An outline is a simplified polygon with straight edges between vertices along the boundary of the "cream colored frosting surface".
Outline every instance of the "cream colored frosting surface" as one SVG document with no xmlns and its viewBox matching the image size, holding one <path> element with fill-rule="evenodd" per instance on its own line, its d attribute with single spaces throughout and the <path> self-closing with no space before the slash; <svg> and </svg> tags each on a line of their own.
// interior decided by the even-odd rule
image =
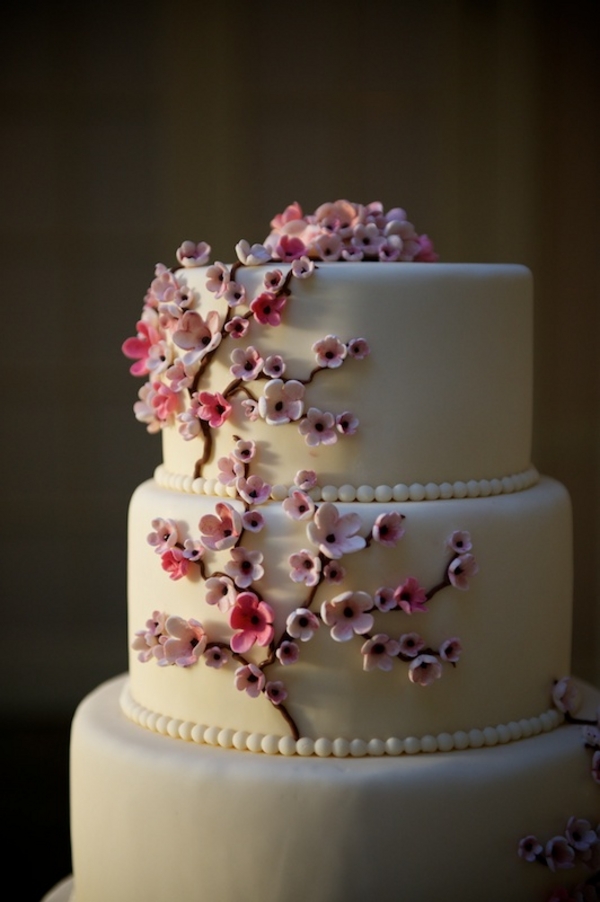
<svg viewBox="0 0 600 902">
<path fill-rule="evenodd" d="M 329 759 L 257 755 L 176 741 L 139 728 L 120 714 L 118 700 L 126 681 L 122 677 L 100 687 L 80 705 L 74 721 L 71 750 L 72 844 L 76 902 L 160 902 L 201 898 L 230 902 L 246 898 L 272 902 L 339 902 L 444 900 L 450 902 L 480 899 L 489 902 L 530 902 L 547 898 L 555 886 L 572 886 L 590 874 L 583 864 L 558 872 L 524 861 L 516 852 L 521 838 L 533 833 L 543 842 L 563 833 L 568 818 L 574 815 L 598 824 L 597 787 L 590 774 L 591 751 L 583 746 L 580 726 L 566 726 L 515 743 L 432 755 Z M 588 716 L 600 703 L 600 693 L 585 688 Z"/>
</svg>

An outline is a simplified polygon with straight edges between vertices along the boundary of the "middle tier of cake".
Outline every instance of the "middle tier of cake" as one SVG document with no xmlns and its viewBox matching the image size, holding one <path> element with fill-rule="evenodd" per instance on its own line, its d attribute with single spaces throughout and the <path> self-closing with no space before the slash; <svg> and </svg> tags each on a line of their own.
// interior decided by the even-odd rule
<svg viewBox="0 0 600 902">
<path fill-rule="evenodd" d="M 327 521 L 290 519 L 279 502 L 270 501 L 257 507 L 265 522 L 260 532 L 244 531 L 235 560 L 230 550 L 204 550 L 198 560 L 163 558 L 147 540 L 155 522 L 170 521 L 182 545 L 198 543 L 200 520 L 226 502 L 230 510 L 244 511 L 241 501 L 169 491 L 150 479 L 135 491 L 129 510 L 129 640 L 159 619 L 173 618 L 171 631 L 181 648 L 179 659 L 159 660 L 148 646 L 140 661 L 140 641 L 130 651 L 130 713 L 149 726 L 161 718 L 163 731 L 187 736 L 208 730 L 240 748 L 294 750 L 296 740 L 304 738 L 327 754 L 335 741 L 363 744 L 411 739 L 418 750 L 448 746 L 448 735 L 499 728 L 544 715 L 551 705 L 552 682 L 569 673 L 572 594 L 571 510 L 568 494 L 560 483 L 545 477 L 528 489 L 485 497 L 399 503 L 329 503 Z M 229 648 L 233 634 L 251 635 L 251 626 L 231 623 L 226 597 L 228 586 L 256 598 L 256 641 L 241 651 Z M 376 518 L 390 511 L 401 515 L 401 536 L 393 545 L 371 539 Z M 364 547 L 349 553 L 344 527 L 347 514 L 358 515 Z M 247 678 L 270 683 L 275 690 L 253 693 Z M 302 577 L 302 566 L 327 569 L 327 577 Z M 193 638 L 184 632 L 192 621 L 202 625 Z M 272 610 L 272 624 L 259 610 L 262 601 Z M 319 543 L 330 552 L 340 557 L 320 554 Z"/>
</svg>

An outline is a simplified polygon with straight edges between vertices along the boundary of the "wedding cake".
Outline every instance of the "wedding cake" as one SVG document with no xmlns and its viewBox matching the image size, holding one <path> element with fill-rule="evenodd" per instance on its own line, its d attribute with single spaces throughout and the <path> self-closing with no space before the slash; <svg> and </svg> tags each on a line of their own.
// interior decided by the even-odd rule
<svg viewBox="0 0 600 902">
<path fill-rule="evenodd" d="M 569 496 L 562 485 L 538 473 L 531 461 L 532 403 L 532 277 L 524 266 L 439 263 L 430 238 L 417 232 L 402 209 L 337 201 L 306 215 L 296 203 L 274 218 L 262 245 L 239 241 L 233 265 L 212 260 L 208 244 L 185 241 L 176 251 L 177 266 L 157 265 L 135 332 L 122 346 L 141 385 L 134 415 L 162 440 L 163 462 L 130 500 L 128 569 L 129 673 L 103 685 L 82 702 L 74 719 L 71 750 L 72 899 L 78 902 L 163 902 L 173 899 L 219 902 L 353 902 L 436 899 L 527 902 L 600 898 L 600 693 L 571 679 L 572 534 Z"/>
</svg>

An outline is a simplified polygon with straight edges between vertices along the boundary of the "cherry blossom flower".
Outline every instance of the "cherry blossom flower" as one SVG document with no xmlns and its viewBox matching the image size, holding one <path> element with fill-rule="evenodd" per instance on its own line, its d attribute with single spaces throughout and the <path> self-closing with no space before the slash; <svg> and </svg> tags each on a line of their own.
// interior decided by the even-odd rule
<svg viewBox="0 0 600 902">
<path fill-rule="evenodd" d="M 125 356 L 136 361 L 130 368 L 130 373 L 135 376 L 142 376 L 147 374 L 151 371 L 148 365 L 149 356 L 152 349 L 161 339 L 161 335 L 154 325 L 142 319 L 136 324 L 137 336 L 126 339 L 122 346 L 122 351 Z"/>
<path fill-rule="evenodd" d="M 366 546 L 365 538 L 357 534 L 362 525 L 360 516 L 355 513 L 340 515 L 337 507 L 332 502 L 326 502 L 319 506 L 312 521 L 307 526 L 307 534 L 310 541 L 319 548 L 321 552 L 329 558 L 338 559 L 347 553 L 352 553 L 360 550 Z"/>
<path fill-rule="evenodd" d="M 349 357 L 361 360 L 368 356 L 370 352 L 369 346 L 364 338 L 354 338 L 348 343 L 347 352 Z"/>
<path fill-rule="evenodd" d="M 472 554 L 462 554 L 455 558 L 450 564 L 448 568 L 448 577 L 452 585 L 459 589 L 464 590 L 469 589 L 469 578 L 477 573 L 479 569 L 478 565 Z"/>
<path fill-rule="evenodd" d="M 156 651 L 160 649 L 162 655 L 162 646 L 159 645 L 160 638 L 165 632 L 166 615 L 158 611 L 154 611 L 151 619 L 146 622 L 146 628 L 135 632 L 135 637 L 131 645 L 132 649 L 138 651 L 138 660 L 144 664 L 156 655 Z"/>
<path fill-rule="evenodd" d="M 251 381 L 256 379 L 263 367 L 264 361 L 259 352 L 252 345 L 245 348 L 235 348 L 232 352 L 230 356 L 232 363 L 230 371 L 233 376 L 244 381 Z"/>
<path fill-rule="evenodd" d="M 272 219 L 271 223 L 272 229 L 280 229 L 287 223 L 291 221 L 303 219 L 302 208 L 298 202 L 295 202 L 287 206 L 283 213 L 277 215 Z"/>
<path fill-rule="evenodd" d="M 343 593 L 329 601 L 322 602 L 321 611 L 321 616 L 325 624 L 331 627 L 331 636 L 336 641 L 342 642 L 349 641 L 356 634 L 361 635 L 368 632 L 372 628 L 374 620 L 372 614 L 368 613 L 373 607 L 372 597 L 363 591 L 354 592 L 349 591 Z"/>
<path fill-rule="evenodd" d="M 210 667 L 217 669 L 219 669 L 230 661 L 231 655 L 227 649 L 217 645 L 212 645 L 207 648 L 204 653 L 205 664 Z"/>
<path fill-rule="evenodd" d="M 598 837 L 588 820 L 571 816 L 568 821 L 565 832 L 566 837 L 568 841 L 577 852 L 585 852 L 598 842 Z"/>
<path fill-rule="evenodd" d="M 236 586 L 243 589 L 248 588 L 253 582 L 261 579 L 264 574 L 264 569 L 262 565 L 263 555 L 260 551 L 252 551 L 240 546 L 231 550 L 231 560 L 227 562 L 224 569 L 228 576 L 232 578 Z"/>
<path fill-rule="evenodd" d="M 560 869 L 566 869 L 574 867 L 575 852 L 564 836 L 555 836 L 546 843 L 544 852 L 547 865 L 553 871 Z"/>
<path fill-rule="evenodd" d="M 297 662 L 299 655 L 299 648 L 297 644 L 290 641 L 284 640 L 276 651 L 276 656 L 281 664 L 284 666 L 290 665 Z"/>
<path fill-rule="evenodd" d="M 298 470 L 294 478 L 294 484 L 302 491 L 307 492 L 316 487 L 318 479 L 315 470 Z"/>
<path fill-rule="evenodd" d="M 572 677 L 568 676 L 557 681 L 554 685 L 552 693 L 552 700 L 555 707 L 562 713 L 574 714 L 578 712 L 582 703 L 582 695 L 579 686 Z"/>
<path fill-rule="evenodd" d="M 264 286 L 268 291 L 275 292 L 283 285 L 284 277 L 282 271 L 278 269 L 275 269 L 267 272 L 264 278 Z"/>
<path fill-rule="evenodd" d="M 206 592 L 205 599 L 206 603 L 210 605 L 216 605 L 221 612 L 226 613 L 233 607 L 237 596 L 233 581 L 228 576 L 219 576 L 217 577 L 210 577 L 206 580 L 205 585 Z"/>
<path fill-rule="evenodd" d="M 457 530 L 453 532 L 447 541 L 448 546 L 450 549 L 458 554 L 463 554 L 471 551 L 472 547 L 472 544 L 469 532 Z"/>
<path fill-rule="evenodd" d="M 245 470 L 244 466 L 240 461 L 235 459 L 232 454 L 227 457 L 222 457 L 217 460 L 219 471 L 218 479 L 221 484 L 226 485 L 231 485 L 235 483 L 238 478 L 244 474 Z"/>
<path fill-rule="evenodd" d="M 301 435 L 303 435 L 307 444 L 314 447 L 320 444 L 330 445 L 337 441 L 337 435 L 335 427 L 335 420 L 333 414 L 329 412 L 324 412 L 314 407 L 309 408 L 305 417 L 300 423 L 298 428 Z"/>
<path fill-rule="evenodd" d="M 270 425 L 279 425 L 298 420 L 302 415 L 303 408 L 304 386 L 301 382 L 294 380 L 284 381 L 280 379 L 274 379 L 267 382 L 264 388 L 262 396 L 258 399 L 258 413 Z"/>
<path fill-rule="evenodd" d="M 352 247 L 362 250 L 365 256 L 370 257 L 377 257 L 381 246 L 385 241 L 384 237 L 380 235 L 379 229 L 375 223 L 371 223 L 363 224 L 359 223 L 355 227 L 352 234 Z"/>
<path fill-rule="evenodd" d="M 256 297 L 250 304 L 250 308 L 253 313 L 256 320 L 262 325 L 278 326 L 281 321 L 281 313 L 286 302 L 286 295 L 277 295 L 269 291 L 265 291 Z"/>
<path fill-rule="evenodd" d="M 339 259 L 342 251 L 342 242 L 339 236 L 333 233 L 324 233 L 317 238 L 314 242 L 314 248 L 318 256 L 323 260 L 332 262 Z"/>
<path fill-rule="evenodd" d="M 410 681 L 418 685 L 424 686 L 428 686 L 441 677 L 442 673 L 442 666 L 436 657 L 428 654 L 420 654 L 410 662 L 409 667 L 408 674 Z"/>
<path fill-rule="evenodd" d="M 403 634 L 399 637 L 400 653 L 404 656 L 410 658 L 416 658 L 425 645 L 423 638 L 418 634 L 414 632 Z"/>
<path fill-rule="evenodd" d="M 291 269 L 295 278 L 302 279 L 308 278 L 313 274 L 315 266 L 313 261 L 307 256 L 302 256 L 292 261 Z"/>
<path fill-rule="evenodd" d="M 274 705 L 279 705 L 284 701 L 288 694 L 284 686 L 283 682 L 279 681 L 267 681 L 264 692 L 267 697 Z"/>
<path fill-rule="evenodd" d="M 249 320 L 244 317 L 239 316 L 235 316 L 226 323 L 224 327 L 226 332 L 234 339 L 239 339 L 245 336 L 249 328 Z"/>
<path fill-rule="evenodd" d="M 156 390 L 150 382 L 146 382 L 138 391 L 138 396 L 139 400 L 133 406 L 134 413 L 137 420 L 146 424 L 147 431 L 152 434 L 160 431 L 164 422 L 159 419 L 153 404 L 153 400 L 156 394 Z"/>
<path fill-rule="evenodd" d="M 161 556 L 161 566 L 169 575 L 170 579 L 174 580 L 178 580 L 185 576 L 189 569 L 189 561 L 184 555 L 183 550 L 177 547 L 173 547 L 164 552 Z"/>
<path fill-rule="evenodd" d="M 421 587 L 416 579 L 412 577 L 408 577 L 403 584 L 397 587 L 394 594 L 399 607 L 410 615 L 416 611 L 427 611 L 426 604 L 427 598 L 425 589 Z"/>
<path fill-rule="evenodd" d="M 238 668 L 235 672 L 235 686 L 240 691 L 244 691 L 251 697 L 255 698 L 259 697 L 265 685 L 265 677 L 260 668 L 253 664 L 249 664 Z"/>
<path fill-rule="evenodd" d="M 167 663 L 185 667 L 196 664 L 203 653 L 207 643 L 207 637 L 201 623 L 194 619 L 186 620 L 176 616 L 170 616 L 167 621 L 166 626 L 169 636 L 163 644 L 164 656 Z"/>
<path fill-rule="evenodd" d="M 534 835 L 529 835 L 522 838 L 518 847 L 518 853 L 520 857 L 529 862 L 535 861 L 543 852 L 543 847 Z"/>
<path fill-rule="evenodd" d="M 258 533 L 265 527 L 265 521 L 263 516 L 260 512 L 253 510 L 244 512 L 242 516 L 242 522 L 243 528 L 251 532 Z"/>
<path fill-rule="evenodd" d="M 364 254 L 362 249 L 349 246 L 344 246 L 342 250 L 342 258 L 347 262 L 361 262 L 364 258 Z"/>
<path fill-rule="evenodd" d="M 156 376 L 160 375 L 169 367 L 173 359 L 173 352 L 165 340 L 161 339 L 150 348 L 146 360 L 146 365 L 149 372 Z"/>
<path fill-rule="evenodd" d="M 190 240 L 185 240 L 176 251 L 176 257 L 179 263 L 184 267 L 189 267 L 204 266 L 210 258 L 211 250 L 210 245 L 205 242 L 196 243 Z"/>
<path fill-rule="evenodd" d="M 379 587 L 376 591 L 373 597 L 374 604 L 377 609 L 383 612 L 387 612 L 396 608 L 397 604 L 395 596 L 395 590 L 390 587 Z"/>
<path fill-rule="evenodd" d="M 457 663 L 462 652 L 462 644 L 458 638 L 451 638 L 444 641 L 441 645 L 439 650 L 440 658 L 451 663 Z"/>
<path fill-rule="evenodd" d="M 310 496 L 298 489 L 291 491 L 290 495 L 282 502 L 282 508 L 288 517 L 294 520 L 306 520 L 312 518 L 315 509 L 315 505 Z"/>
<path fill-rule="evenodd" d="M 281 237 L 275 249 L 275 256 L 280 259 L 286 262 L 290 262 L 294 260 L 299 259 L 305 255 L 306 249 L 304 242 L 298 237 L 285 234 Z"/>
<path fill-rule="evenodd" d="M 306 608 L 302 607 L 296 609 L 288 615 L 286 622 L 286 630 L 290 637 L 301 640 L 303 642 L 309 641 L 320 626 L 319 620 L 315 614 Z"/>
<path fill-rule="evenodd" d="M 235 249 L 237 256 L 241 263 L 247 266 L 254 266 L 267 263 L 271 260 L 270 251 L 261 244 L 257 243 L 250 245 L 247 240 L 243 239 L 236 244 Z"/>
<path fill-rule="evenodd" d="M 414 258 L 415 262 L 437 262 L 440 256 L 435 252 L 432 241 L 426 234 L 419 236 L 419 249 Z"/>
<path fill-rule="evenodd" d="M 178 410 L 180 403 L 180 394 L 169 386 L 162 382 L 156 381 L 153 385 L 154 392 L 151 400 L 151 404 L 155 411 L 157 418 L 162 422 L 168 422 Z"/>
<path fill-rule="evenodd" d="M 254 458 L 256 447 L 255 441 L 238 439 L 235 444 L 231 452 L 234 458 L 243 463 L 247 463 Z"/>
<path fill-rule="evenodd" d="M 222 337 L 219 314 L 215 311 L 209 311 L 205 321 L 200 314 L 194 311 L 186 311 L 178 323 L 178 327 L 173 334 L 173 343 L 186 352 L 183 357 L 183 361 L 186 371 L 195 369 L 205 356 L 219 346 Z"/>
<path fill-rule="evenodd" d="M 233 308 L 245 302 L 246 296 L 246 291 L 244 286 L 236 281 L 230 280 L 224 290 L 222 296 L 230 308 Z"/>
<path fill-rule="evenodd" d="M 359 421 L 350 411 L 345 411 L 337 416 L 335 422 L 337 431 L 345 435 L 352 435 L 357 432 L 359 425 Z"/>
<path fill-rule="evenodd" d="M 323 567 L 323 575 L 325 580 L 333 584 L 339 584 L 344 580 L 346 573 L 345 569 L 336 561 L 330 561 Z"/>
<path fill-rule="evenodd" d="M 600 751 L 595 751 L 592 758 L 592 777 L 596 783 L 600 784 Z"/>
<path fill-rule="evenodd" d="M 252 592 L 245 591 L 238 595 L 234 606 L 229 615 L 229 623 L 234 630 L 238 630 L 231 639 L 230 645 L 233 651 L 239 653 L 246 653 L 255 643 L 263 647 L 269 645 L 274 635 L 273 622 L 274 615 L 270 606 L 264 601 L 260 601 L 256 594 Z"/>
<path fill-rule="evenodd" d="M 245 417 L 251 422 L 256 421 L 259 417 L 258 407 L 258 403 L 253 399 L 244 399 L 242 402 L 242 406 L 244 413 Z"/>
<path fill-rule="evenodd" d="M 161 554 L 175 546 L 179 541 L 178 527 L 176 521 L 170 519 L 156 518 L 151 521 L 152 530 L 147 537 L 147 541 L 154 549 L 156 553 Z"/>
<path fill-rule="evenodd" d="M 290 572 L 290 578 L 295 582 L 299 583 L 301 582 L 310 587 L 314 586 L 319 582 L 321 567 L 321 562 L 319 557 L 311 554 L 307 550 L 303 550 L 294 554 L 289 557 L 289 562 L 292 568 Z"/>
<path fill-rule="evenodd" d="M 319 340 L 312 345 L 312 349 L 316 356 L 317 365 L 323 368 L 337 368 L 342 365 L 347 353 L 347 347 L 337 336 L 329 335 L 324 338 Z"/>
<path fill-rule="evenodd" d="M 389 512 L 379 515 L 376 519 L 372 529 L 372 535 L 374 540 L 388 547 L 393 547 L 402 537 L 404 533 L 403 521 L 405 518 L 403 514 L 396 512 Z"/>
<path fill-rule="evenodd" d="M 155 276 L 151 283 L 145 299 L 145 306 L 156 309 L 163 302 L 165 297 L 170 290 L 179 288 L 179 284 L 173 273 L 163 264 L 158 264 L 155 268 Z"/>
<path fill-rule="evenodd" d="M 215 514 L 204 515 L 199 522 L 199 527 L 201 534 L 201 541 L 205 548 L 216 551 L 224 550 L 235 545 L 241 534 L 242 526 L 241 516 L 232 506 L 224 502 L 218 502 L 215 507 Z"/>
<path fill-rule="evenodd" d="M 393 262 L 399 259 L 403 247 L 401 239 L 396 235 L 390 235 L 389 237 L 385 238 L 379 246 L 378 251 L 378 257 L 381 262 Z"/>
<path fill-rule="evenodd" d="M 237 490 L 241 497 L 249 504 L 255 504 L 257 505 L 265 503 L 270 497 L 272 486 L 264 481 L 262 478 L 256 475 L 252 475 L 247 478 L 240 476 L 237 480 L 236 484 Z"/>
<path fill-rule="evenodd" d="M 266 359 L 263 366 L 263 371 L 265 375 L 271 378 L 279 378 L 285 373 L 285 363 L 280 355 L 269 355 Z"/>
<path fill-rule="evenodd" d="M 365 642 L 361 648 L 361 652 L 363 655 L 363 670 L 370 671 L 377 669 L 384 671 L 391 671 L 394 661 L 400 650 L 400 646 L 398 642 L 392 639 L 386 634 L 381 633 L 374 636 Z"/>
<path fill-rule="evenodd" d="M 193 381 L 193 376 L 184 368 L 183 361 L 178 360 L 165 370 L 165 377 L 170 382 L 172 390 L 176 392 L 182 391 L 190 387 Z"/>
<path fill-rule="evenodd" d="M 184 543 L 183 556 L 192 563 L 198 562 L 202 559 L 204 552 L 204 548 L 201 543 L 188 537 Z"/>
<path fill-rule="evenodd" d="M 220 392 L 213 393 L 206 391 L 202 391 L 197 394 L 200 405 L 198 411 L 198 417 L 203 420 L 207 421 L 212 428 L 218 428 L 228 419 L 231 414 L 232 408 L 230 404 Z"/>
<path fill-rule="evenodd" d="M 177 416 L 177 420 L 180 424 L 178 428 L 179 433 L 185 441 L 190 441 L 199 435 L 200 431 L 200 425 L 197 414 L 199 408 L 199 404 L 192 404 L 192 407 Z"/>
<path fill-rule="evenodd" d="M 346 200 L 340 200 L 333 202 L 327 202 L 319 206 L 315 212 L 314 217 L 317 222 L 324 228 L 337 232 L 340 236 L 347 237 L 351 234 L 353 225 L 357 222 L 360 212 L 359 206 Z"/>
<path fill-rule="evenodd" d="M 218 298 L 222 296 L 230 279 L 230 273 L 228 267 L 217 261 L 206 270 L 206 288 Z"/>
</svg>

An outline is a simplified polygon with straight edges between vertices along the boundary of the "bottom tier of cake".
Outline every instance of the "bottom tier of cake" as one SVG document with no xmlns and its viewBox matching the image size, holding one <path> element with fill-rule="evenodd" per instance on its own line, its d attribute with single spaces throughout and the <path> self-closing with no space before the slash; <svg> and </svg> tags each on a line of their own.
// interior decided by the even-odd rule
<svg viewBox="0 0 600 902">
<path fill-rule="evenodd" d="M 479 899 L 488 902 L 545 902 L 556 885 L 573 887 L 590 876 L 589 866 L 578 860 L 571 869 L 553 869 L 518 856 L 521 838 L 533 833 L 542 844 L 563 833 L 570 816 L 588 819 L 595 829 L 600 819 L 600 787 L 591 776 L 592 751 L 584 745 L 580 726 L 570 725 L 504 745 L 444 753 L 338 759 L 273 756 L 195 744 L 145 730 L 125 718 L 118 701 L 127 677 L 120 677 L 101 686 L 81 703 L 73 722 L 71 754 L 71 822 L 75 902 L 164 902 L 169 899 L 229 902 L 306 902 L 366 902 Z M 585 686 L 585 715 L 596 716 L 600 693 Z"/>
</svg>

